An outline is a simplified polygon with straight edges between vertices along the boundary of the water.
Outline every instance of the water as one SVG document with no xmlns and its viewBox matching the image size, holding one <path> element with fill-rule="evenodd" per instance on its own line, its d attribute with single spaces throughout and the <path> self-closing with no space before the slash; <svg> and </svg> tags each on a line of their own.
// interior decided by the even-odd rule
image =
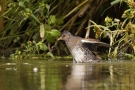
<svg viewBox="0 0 135 90">
<path fill-rule="evenodd" d="M 73 64 L 71 60 L 67 61 L 63 60 L 47 60 L 49 61 L 43 60 L 28 60 L 12 61 L 6 60 L 8 61 L 0 61 L 0 90 L 134 90 L 135 88 L 135 61 L 112 61 L 114 62 L 108 61 L 95 63 L 79 64 Z"/>
</svg>

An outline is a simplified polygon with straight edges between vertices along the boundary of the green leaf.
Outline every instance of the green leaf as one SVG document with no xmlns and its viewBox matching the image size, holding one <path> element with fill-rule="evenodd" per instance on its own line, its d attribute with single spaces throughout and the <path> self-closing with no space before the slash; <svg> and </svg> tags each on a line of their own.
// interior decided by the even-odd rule
<svg viewBox="0 0 135 90">
<path fill-rule="evenodd" d="M 60 36 L 60 31 L 59 31 L 56 29 L 52 29 L 50 32 L 51 36 L 56 37 Z"/>
<path fill-rule="evenodd" d="M 17 42 L 20 40 L 20 37 L 17 37 L 12 41 Z"/>
<path fill-rule="evenodd" d="M 50 15 L 50 17 L 48 19 L 48 24 L 56 24 L 56 16 L 54 15 Z"/>
<path fill-rule="evenodd" d="M 31 1 L 29 0 L 23 0 L 29 3 Z"/>
<path fill-rule="evenodd" d="M 60 25 L 64 23 L 64 22 L 62 18 L 58 18 L 60 19 L 57 19 L 57 24 Z"/>
<path fill-rule="evenodd" d="M 46 4 L 45 6 L 49 12 L 50 6 L 51 5 Z"/>
<path fill-rule="evenodd" d="M 38 47 L 39 45 L 39 49 L 42 50 L 48 50 L 48 48 L 44 43 L 40 42 L 38 42 L 37 45 Z"/>
<path fill-rule="evenodd" d="M 40 22 L 36 16 L 32 14 L 31 13 L 31 17 L 35 19 L 39 24 Z"/>
<path fill-rule="evenodd" d="M 45 31 L 50 31 L 52 29 L 50 25 L 49 24 L 45 24 Z"/>
<path fill-rule="evenodd" d="M 50 52 L 49 52 L 45 55 L 47 56 L 54 57 L 54 55 Z"/>
<path fill-rule="evenodd" d="M 19 4 L 19 6 L 24 7 L 25 7 L 24 2 L 25 1 L 20 1 Z"/>
<path fill-rule="evenodd" d="M 48 36 L 46 38 L 47 42 L 52 43 L 53 43 L 57 40 L 54 40 L 57 38 L 50 35 L 46 35 Z"/>
<path fill-rule="evenodd" d="M 43 38 L 44 38 L 45 32 L 44 24 L 42 22 L 40 25 L 40 37 Z"/>
<path fill-rule="evenodd" d="M 115 5 L 119 3 L 120 3 L 121 0 L 115 0 L 111 2 L 111 6 Z"/>
<path fill-rule="evenodd" d="M 39 47 L 40 50 L 46 50 L 44 51 L 48 50 L 48 47 L 44 44 L 40 44 Z"/>
</svg>

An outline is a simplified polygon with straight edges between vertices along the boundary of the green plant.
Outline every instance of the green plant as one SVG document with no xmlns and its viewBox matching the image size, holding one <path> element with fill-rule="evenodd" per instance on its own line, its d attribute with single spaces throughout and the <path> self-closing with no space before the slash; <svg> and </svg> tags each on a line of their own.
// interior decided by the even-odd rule
<svg viewBox="0 0 135 90">
<path fill-rule="evenodd" d="M 47 46 L 49 43 L 53 43 L 55 42 L 57 37 L 60 35 L 60 30 L 59 32 L 60 27 L 63 23 L 62 15 L 61 17 L 59 17 L 56 15 L 52 14 L 53 10 L 58 6 L 56 5 L 55 7 L 51 8 L 51 5 L 54 3 L 50 4 L 49 5 L 50 1 L 48 0 L 36 0 L 38 1 L 25 0 L 13 1 L 7 0 L 6 3 L 5 7 L 5 11 L 0 17 L 0 18 L 4 18 L 4 27 L 0 34 L 0 46 L 3 46 L 4 48 L 15 47 L 17 43 L 18 47 L 20 46 L 18 44 L 22 45 L 22 43 L 28 43 L 23 46 L 25 47 L 24 50 L 18 51 L 20 49 L 17 49 L 15 55 L 19 55 L 17 56 L 24 55 L 26 56 L 30 54 L 34 55 L 35 53 L 40 54 L 40 50 L 44 50 L 45 51 L 44 54 L 52 56 L 51 52 L 46 52 L 48 48 L 50 48 L 51 47 Z M 35 41 L 30 43 L 31 39 L 33 41 Z M 12 55 L 10 56 L 15 56 L 13 55 Z"/>
<path fill-rule="evenodd" d="M 42 42 L 41 41 L 37 43 L 34 41 L 33 42 L 29 41 L 25 44 L 21 44 L 21 48 L 17 49 L 16 50 L 14 54 L 11 54 L 9 58 L 12 59 L 46 59 L 44 58 L 49 57 L 53 58 L 54 57 L 52 53 L 50 52 L 48 52 L 48 47 Z M 40 53 L 42 50 L 43 54 Z"/>
<path fill-rule="evenodd" d="M 112 53 L 110 52 L 111 50 L 110 48 L 108 56 L 113 57 L 122 56 L 120 55 L 124 56 L 124 55 L 129 57 L 134 58 L 135 48 L 135 24 L 134 26 L 135 20 L 135 2 L 131 0 L 127 0 L 129 1 L 124 1 L 129 7 L 129 9 L 125 10 L 125 11 L 122 16 L 123 20 L 124 18 L 123 23 L 121 20 L 114 18 L 116 19 L 113 19 L 107 16 L 105 19 L 105 26 L 101 25 L 97 25 L 95 22 L 91 21 L 92 25 L 87 28 L 94 27 L 94 32 L 95 30 L 96 36 L 97 38 L 102 36 L 105 37 L 109 37 L 110 39 L 110 45 L 115 47 L 112 51 Z"/>
<path fill-rule="evenodd" d="M 29 0 L 25 0 L 13 1 L 12 2 L 9 0 L 5 2 L 7 3 L 6 4 L 5 7 L 6 11 L 0 17 L 2 17 L 5 19 L 4 22 L 4 27 L 1 33 L 0 34 L 1 35 L 0 38 L 1 45 L 8 47 L 10 44 L 11 48 L 14 44 L 19 42 L 20 43 L 27 42 L 29 40 L 34 39 L 32 40 L 36 40 L 41 37 L 39 37 L 39 32 L 42 39 L 46 40 L 50 43 L 55 42 L 55 38 L 60 35 L 59 27 L 62 23 L 63 25 L 63 21 L 62 17 L 58 17 L 50 13 L 53 12 L 53 11 L 57 6 L 53 8 L 49 8 L 51 7 L 51 4 L 47 4 L 50 2 L 47 0 L 48 1 L 42 0 L 33 1 Z M 14 40 L 15 42 L 12 41 Z M 22 41 L 23 39 L 23 42 Z"/>
</svg>

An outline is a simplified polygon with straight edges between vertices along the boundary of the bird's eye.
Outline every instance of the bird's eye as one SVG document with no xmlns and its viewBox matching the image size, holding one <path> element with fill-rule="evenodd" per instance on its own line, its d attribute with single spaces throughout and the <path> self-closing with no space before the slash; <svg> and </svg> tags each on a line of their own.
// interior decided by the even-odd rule
<svg viewBox="0 0 135 90">
<path fill-rule="evenodd" d="M 62 36 L 65 37 L 65 35 Z"/>
</svg>

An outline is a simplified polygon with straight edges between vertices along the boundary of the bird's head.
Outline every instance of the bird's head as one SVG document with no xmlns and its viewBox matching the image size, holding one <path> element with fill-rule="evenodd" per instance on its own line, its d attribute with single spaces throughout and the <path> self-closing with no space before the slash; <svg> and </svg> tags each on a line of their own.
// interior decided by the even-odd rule
<svg viewBox="0 0 135 90">
<path fill-rule="evenodd" d="M 62 40 L 66 41 L 70 39 L 72 35 L 71 33 L 66 30 L 64 31 L 63 31 L 61 35 L 57 40 Z"/>
</svg>

